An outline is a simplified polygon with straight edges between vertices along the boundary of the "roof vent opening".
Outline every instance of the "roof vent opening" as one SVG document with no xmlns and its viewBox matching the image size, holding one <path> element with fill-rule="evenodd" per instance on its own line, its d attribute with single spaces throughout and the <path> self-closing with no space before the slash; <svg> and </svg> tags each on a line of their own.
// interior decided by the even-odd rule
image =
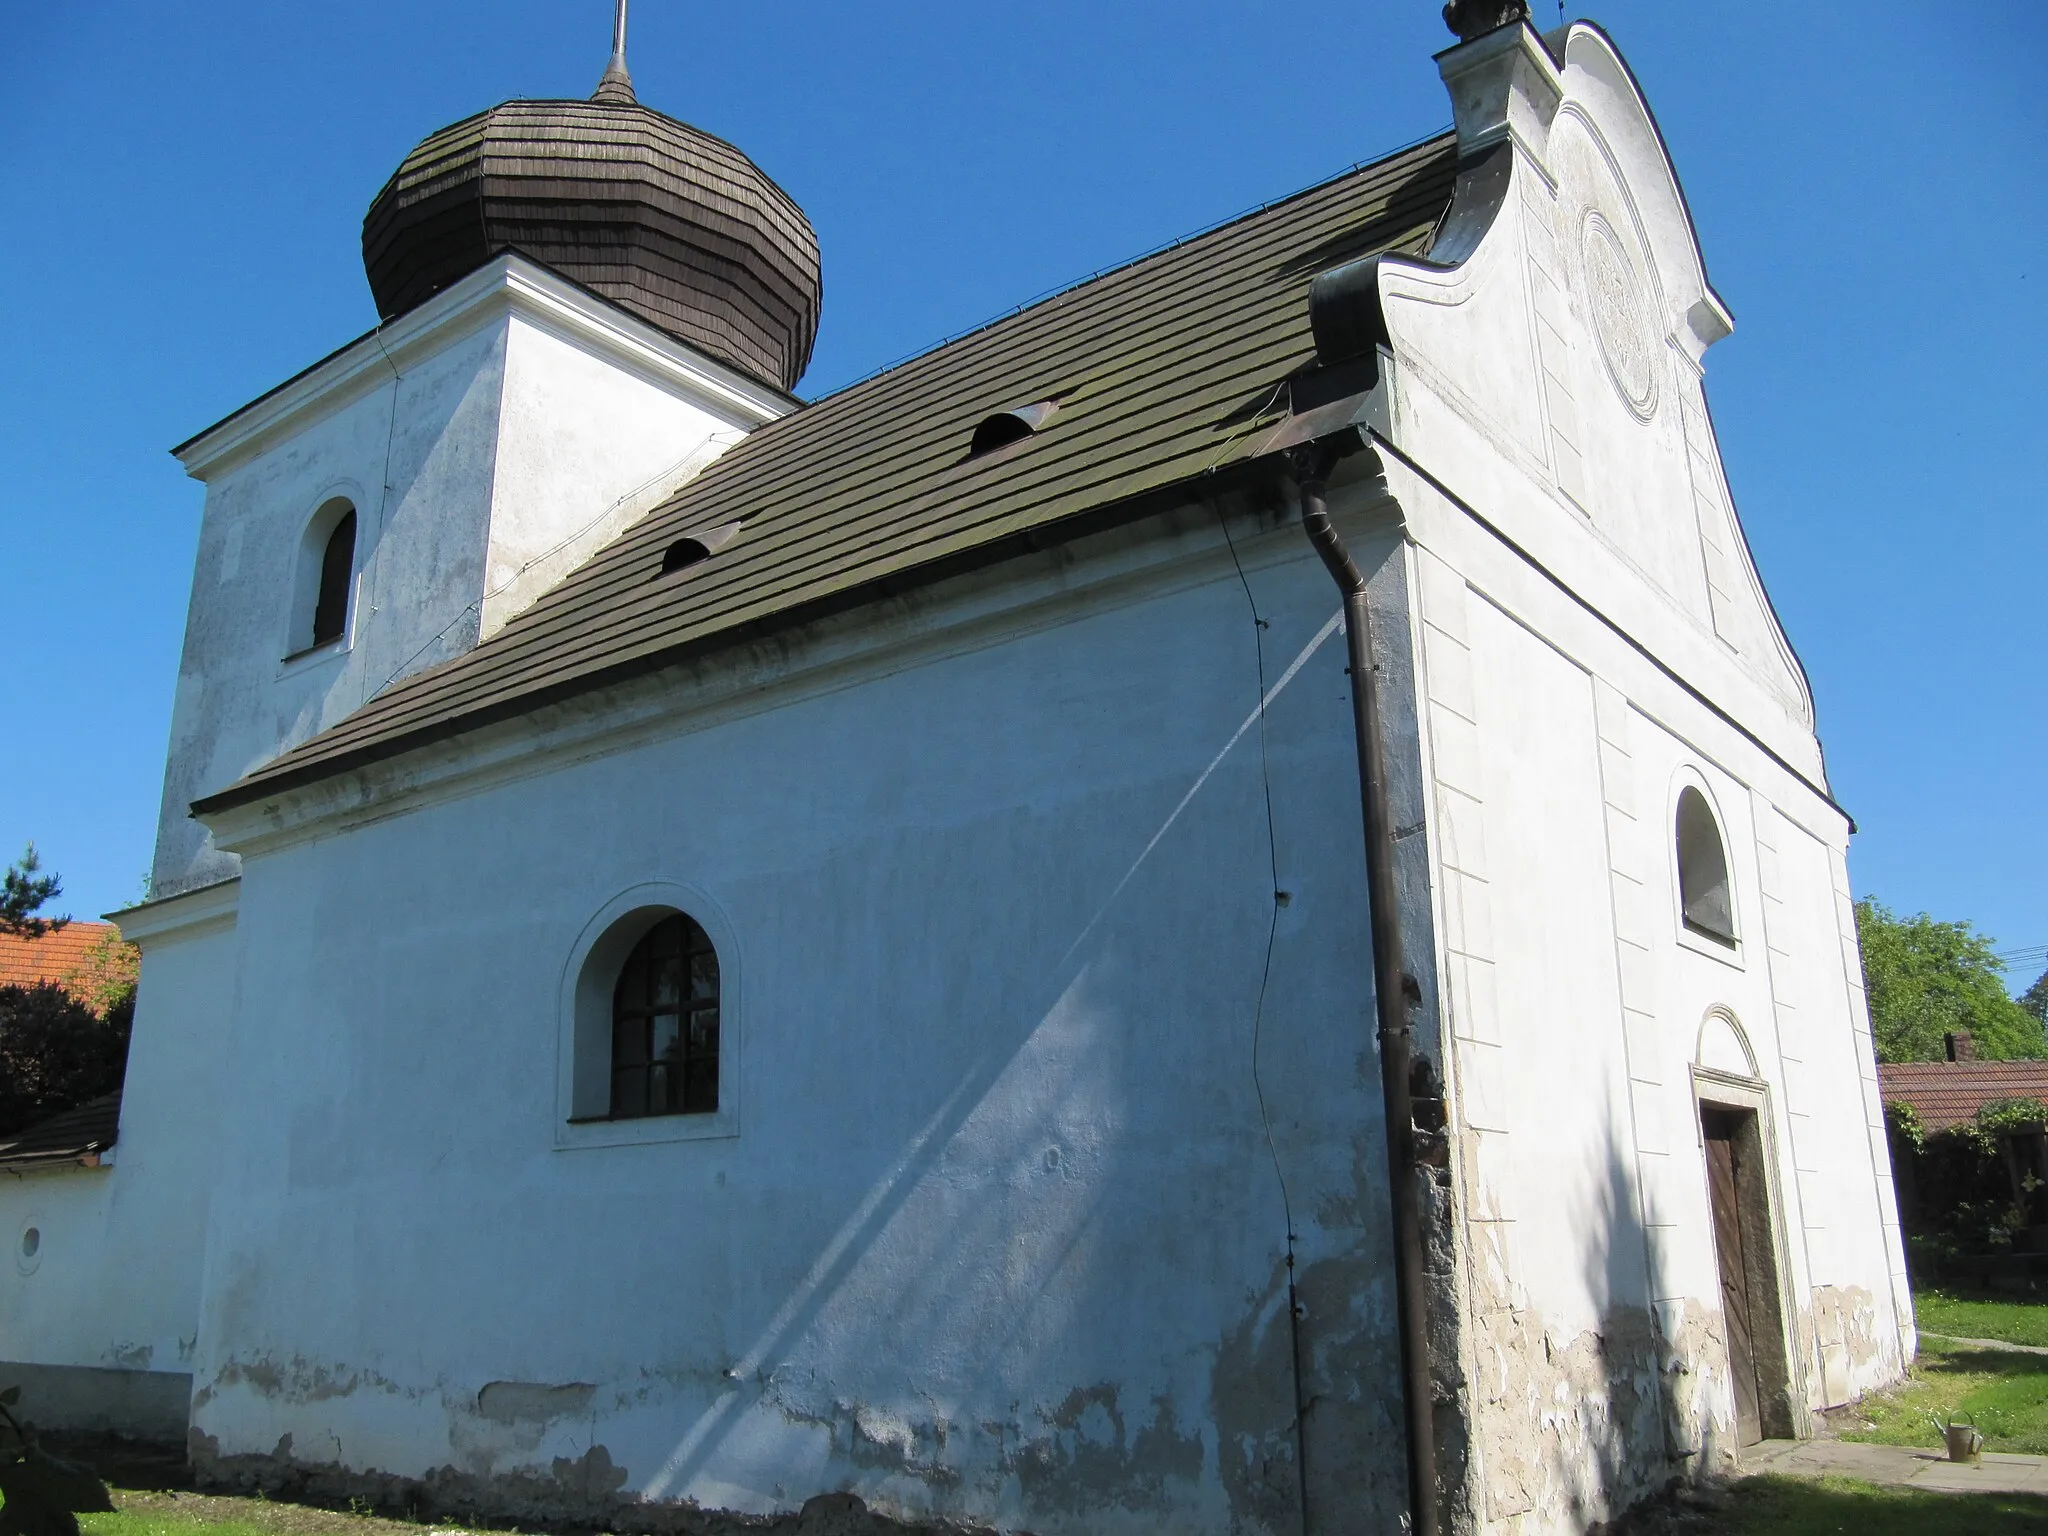
<svg viewBox="0 0 2048 1536">
<path fill-rule="evenodd" d="M 685 537 L 673 541 L 664 552 L 660 574 L 666 576 L 687 568 L 709 558 L 711 551 L 704 543 L 694 538 Z"/>
<path fill-rule="evenodd" d="M 973 433 L 968 454 L 970 458 L 986 454 L 1024 439 L 1043 429 L 1058 411 L 1059 401 L 1054 398 L 1007 409 L 992 414 L 982 420 Z"/>
<path fill-rule="evenodd" d="M 665 547 L 660 569 L 655 579 L 666 577 L 705 561 L 740 533 L 744 521 L 735 521 L 695 535 L 677 538 Z"/>
</svg>

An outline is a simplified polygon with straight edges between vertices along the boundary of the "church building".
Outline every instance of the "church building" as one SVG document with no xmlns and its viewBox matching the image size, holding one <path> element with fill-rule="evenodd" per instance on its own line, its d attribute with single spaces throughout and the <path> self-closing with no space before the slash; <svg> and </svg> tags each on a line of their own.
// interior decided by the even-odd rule
<svg viewBox="0 0 2048 1536">
<path fill-rule="evenodd" d="M 112 916 L 143 956 L 132 1050 L 112 1146 L 0 1168 L 0 1373 L 33 1421 L 183 1440 L 201 1485 L 306 1490 L 434 1511 L 647 1530 L 975 1528 L 1057 1535 L 1573 1534 L 1901 1376 L 1915 1342 L 1845 866 L 1851 821 L 1829 792 L 1809 688 L 1750 560 L 1702 386 L 1706 353 L 1731 330 L 1652 112 L 1610 37 L 1584 21 L 1539 35 L 1519 0 L 1453 0 L 1441 69 L 1455 128 L 1093 279 L 820 400 L 796 397 L 821 316 L 821 250 L 803 211 L 741 150 L 637 101 L 623 42 L 590 101 L 513 100 L 431 134 L 376 195 L 362 237 L 379 325 L 174 450 L 205 491 L 149 900 Z"/>
</svg>

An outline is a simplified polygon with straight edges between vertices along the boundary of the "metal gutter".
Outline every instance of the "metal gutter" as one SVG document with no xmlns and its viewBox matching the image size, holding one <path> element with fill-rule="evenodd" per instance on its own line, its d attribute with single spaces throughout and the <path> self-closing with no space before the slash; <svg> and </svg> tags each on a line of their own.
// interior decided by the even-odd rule
<svg viewBox="0 0 2048 1536">
<path fill-rule="evenodd" d="M 1412 1013 L 1420 990 L 1405 965 L 1394 865 L 1394 835 L 1388 795 L 1388 773 L 1364 575 L 1331 522 L 1326 499 L 1326 476 L 1344 448 L 1328 438 L 1290 448 L 1286 462 L 1300 492 L 1303 530 L 1342 594 L 1365 838 L 1365 860 L 1396 1270 L 1396 1289 L 1412 1536 L 1436 1536 L 1440 1530 L 1431 1377 L 1427 1335 L 1428 1302 L 1421 1227 L 1422 1198 L 1414 1122 Z M 1354 428 L 1340 435 L 1353 447 L 1361 441 Z"/>
</svg>

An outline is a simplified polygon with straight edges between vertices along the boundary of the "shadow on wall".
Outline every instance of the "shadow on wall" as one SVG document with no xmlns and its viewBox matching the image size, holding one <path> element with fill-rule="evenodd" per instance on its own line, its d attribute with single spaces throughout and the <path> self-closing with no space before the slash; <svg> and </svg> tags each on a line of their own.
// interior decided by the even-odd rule
<svg viewBox="0 0 2048 1536">
<path fill-rule="evenodd" d="M 1027 888 L 1068 893 L 1071 939 L 1017 971 L 1045 991 L 1019 1005 L 862 1199 L 729 1372 L 731 1384 L 700 1413 L 644 1486 L 649 1497 L 708 1497 L 717 1469 L 795 1426 L 810 1458 L 822 1431 L 835 1461 L 860 1469 L 862 1491 L 907 1515 L 1004 1504 L 1033 1521 L 1097 1522 L 1108 1509 L 1195 1517 L 1217 1479 L 1239 1527 L 1292 1532 L 1299 1523 L 1295 1359 L 1312 1382 L 1325 1376 L 1324 1417 L 1394 1427 L 1380 1400 L 1391 1377 L 1392 1304 L 1349 1240 L 1323 1217 L 1301 1223 L 1321 1234 L 1303 1255 L 1303 1290 L 1325 1328 L 1296 1356 L 1281 1250 L 1286 1225 L 1252 1080 L 1253 1024 L 1271 907 L 1273 858 L 1259 782 L 1259 696 L 1176 798 L 1116 820 L 1138 830 L 1119 858 L 1078 879 L 1056 840 L 1037 835 L 1028 816 L 1006 816 L 986 868 L 1044 862 Z M 1194 873 L 1235 868 L 1213 893 L 1243 944 L 1228 996 L 1205 995 L 1204 967 L 1185 964 L 1185 932 L 1155 920 Z M 1345 1471 L 1354 1509 L 1380 1498 L 1397 1510 L 1399 1463 L 1381 1432 Z M 1000 1381 L 1005 1389 L 1071 1381 L 1058 1402 L 1016 1402 L 998 1423 L 948 1423 L 942 1404 L 970 1400 Z M 1210 1283 L 1157 1287 L 1178 1263 L 1192 1276 L 1266 1275 L 1239 1318 L 1209 1312 Z M 1351 1065 L 1361 1041 L 1344 1039 L 1329 1062 L 1293 1063 L 1281 1073 L 1282 1114 L 1298 1111 L 1304 1073 Z M 1263 698 L 1270 707 L 1340 629 L 1333 617 L 1303 642 Z M 1145 1123 L 1149 1100 L 1202 1105 L 1211 1125 L 1192 1138 L 1182 1123 Z M 943 850 L 896 848 L 882 867 L 918 871 Z M 933 834 L 959 859 L 962 828 Z M 866 1397 L 848 1400 L 832 1382 L 858 1383 Z"/>
<path fill-rule="evenodd" d="M 1219 1478 L 1236 1522 L 1248 1529 L 1294 1530 L 1303 1496 L 1296 1440 L 1296 1360 L 1321 1420 L 1347 1429 L 1348 1465 L 1326 1454 L 1320 1470 L 1361 1505 L 1400 1506 L 1398 1455 L 1387 1455 L 1392 1305 L 1383 1258 L 1368 1264 L 1341 1216 L 1306 1219 L 1300 1285 L 1313 1319 L 1297 1353 L 1280 1242 L 1287 1229 L 1252 1078 L 1253 1024 L 1272 900 L 1272 862 L 1258 774 L 1259 697 L 1176 799 L 1120 821 L 1150 832 L 1092 878 L 1069 943 L 1025 971 L 1058 992 L 1035 1002 L 978 1058 L 866 1196 L 732 1371 L 738 1381 L 699 1417 L 646 1487 L 651 1496 L 690 1494 L 721 1448 L 752 1443 L 766 1414 L 825 1430 L 835 1458 L 854 1463 L 909 1511 L 962 1507 L 946 1487 L 964 1476 L 986 1500 L 1011 1487 L 1031 1518 L 1099 1519 L 1102 1509 L 1173 1511 Z M 1185 933 L 1154 920 L 1193 873 L 1221 863 L 1242 871 L 1217 890 L 1243 943 L 1228 996 L 1207 996 L 1184 955 Z M 885 1404 L 928 1404 L 989 1380 L 1080 1383 L 1059 1402 L 1018 1405 L 998 1425 L 962 1425 Z M 1331 1042 L 1329 1060 L 1291 1061 L 1266 1083 L 1281 1119 L 1304 1113 L 1302 1086 L 1315 1074 L 1377 1071 L 1353 1062 L 1363 1037 Z M 1141 1294 L 1118 1275 L 1161 1277 L 1178 1263 L 1191 1275 L 1262 1274 L 1240 1317 L 1208 1312 L 1208 1281 Z M 1334 615 L 1303 642 L 1264 697 L 1270 706 L 1340 630 Z M 1211 1125 L 1190 1139 L 1183 1124 L 1139 1126 L 1150 1100 L 1203 1104 Z M 993 869 L 1035 844 L 1056 864 L 1057 844 L 1018 826 Z M 877 1387 L 870 1401 L 846 1403 L 808 1386 L 838 1379 Z M 1183 1358 L 1207 1339 L 1214 1354 L 1200 1367 L 1143 1355 L 1164 1340 Z M 1031 889 L 1079 891 L 1073 875 L 1048 866 Z M 963 1356 L 939 1371 L 922 1364 L 937 1340 Z M 891 868 L 926 868 L 925 854 L 903 849 L 885 856 Z M 1358 1172 L 1369 1202 L 1383 1179 L 1370 1166 Z M 992 1254 L 1004 1254 L 1001 1275 L 978 1272 Z"/>
<path fill-rule="evenodd" d="M 1044 910 L 1066 914 L 1023 935 L 989 932 L 990 912 L 971 900 L 933 916 L 924 953 L 899 956 L 896 999 L 912 1016 L 961 1019 L 963 1046 L 943 1070 L 921 1062 L 922 1122 L 848 1183 L 843 1218 L 728 1361 L 649 1364 L 639 1378 L 600 1388 L 587 1416 L 514 1446 L 504 1425 L 462 1422 L 481 1469 L 583 1452 L 518 1512 L 587 1520 L 644 1497 L 763 1509 L 784 1503 L 783 1480 L 847 1487 L 902 1518 L 1000 1510 L 1002 1521 L 1081 1530 L 1185 1524 L 1292 1533 L 1299 1525 L 1296 1361 L 1363 1467 L 1350 1508 L 1399 1510 L 1400 1453 L 1385 1392 L 1394 1384 L 1392 1303 L 1378 1231 L 1364 1231 L 1385 1181 L 1311 1103 L 1331 1079 L 1377 1083 L 1367 1033 L 1317 1027 L 1265 1086 L 1291 1131 L 1323 1164 L 1298 1191 L 1304 1288 L 1323 1327 L 1297 1352 L 1286 1302 L 1283 1207 L 1253 1079 L 1254 1026 L 1274 901 L 1271 831 L 1261 787 L 1259 672 L 1248 640 L 1239 695 L 1183 781 L 1136 781 L 1098 808 L 1121 845 L 1077 854 L 1042 813 L 1020 807 L 961 826 L 900 825 L 820 870 L 821 900 L 855 913 L 878 901 L 921 911 L 921 873 L 946 864 L 1003 871 Z M 614 1464 L 603 1424 L 647 1417 L 655 1389 L 672 1437 L 658 1463 Z M 1318 656 L 1326 692 L 1342 664 L 1335 620 L 1289 643 L 1269 704 Z M 505 1505 L 489 1484 L 545 1476 L 448 1470 L 428 1478 L 427 1505 Z M 1190 965 L 1185 914 L 1191 889 L 1202 892 L 1204 931 L 1228 947 Z M 213 1458 L 208 1476 L 273 1478 L 279 1457 Z M 1298 941 L 1306 958 L 1336 941 L 1320 926 Z M 1333 904 L 1323 921 L 1344 932 L 1363 916 Z M 872 944 L 856 923 L 830 943 Z M 1315 1200 L 1367 1211 L 1327 1216 Z"/>
<path fill-rule="evenodd" d="M 1521 1174 L 1548 1184 L 1572 1234 L 1577 1274 L 1562 1251 L 1553 1266 L 1533 1265 L 1498 1224 L 1479 1223 L 1474 1252 L 1475 1426 L 1485 1517 L 1493 1522 L 1529 1515 L 1541 1529 L 1585 1530 L 1679 1479 L 1711 1472 L 1727 1432 L 1726 1350 L 1719 1315 L 1692 1301 L 1652 1304 L 1652 1234 L 1645 1228 L 1630 1119 L 1610 1086 L 1596 1109 L 1603 1130 L 1575 1167 L 1567 1157 Z M 1530 1295 L 1536 1286 L 1551 1298 L 1550 1313 Z M 1558 1252 L 1558 1232 L 1541 1235 Z"/>
</svg>

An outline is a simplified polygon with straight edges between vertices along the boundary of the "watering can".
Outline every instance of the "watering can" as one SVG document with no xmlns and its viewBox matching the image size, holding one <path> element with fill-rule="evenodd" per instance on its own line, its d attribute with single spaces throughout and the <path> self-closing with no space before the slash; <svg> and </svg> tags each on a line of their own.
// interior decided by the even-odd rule
<svg viewBox="0 0 2048 1536">
<path fill-rule="evenodd" d="M 1931 1422 L 1943 1438 L 1948 1458 L 1951 1462 L 1975 1465 L 1981 1463 L 1984 1437 L 1972 1420 L 1952 1416 L 1947 1422 L 1935 1417 Z"/>
</svg>

